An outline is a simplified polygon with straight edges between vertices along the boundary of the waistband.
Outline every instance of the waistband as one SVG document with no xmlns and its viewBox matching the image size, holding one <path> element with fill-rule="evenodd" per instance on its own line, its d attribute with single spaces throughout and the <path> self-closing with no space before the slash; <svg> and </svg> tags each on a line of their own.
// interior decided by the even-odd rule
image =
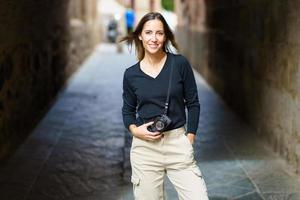
<svg viewBox="0 0 300 200">
<path fill-rule="evenodd" d="M 181 136 L 181 135 L 186 133 L 186 130 L 184 126 L 181 127 L 167 131 L 163 132 L 164 136 L 170 137 L 174 137 Z"/>
</svg>

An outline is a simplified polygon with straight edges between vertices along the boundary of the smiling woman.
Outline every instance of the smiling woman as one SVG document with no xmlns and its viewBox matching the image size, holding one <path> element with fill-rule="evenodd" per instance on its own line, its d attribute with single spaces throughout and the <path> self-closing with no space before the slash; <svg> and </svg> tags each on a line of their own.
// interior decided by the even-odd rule
<svg viewBox="0 0 300 200">
<path fill-rule="evenodd" d="M 191 66 L 184 56 L 171 53 L 170 46 L 170 42 L 177 50 L 178 47 L 172 32 L 162 15 L 156 12 L 152 12 L 145 15 L 140 21 L 134 31 L 120 41 L 127 41 L 130 45 L 135 44 L 137 56 L 139 62 L 127 69 L 124 74 L 123 83 L 123 103 L 122 112 L 124 124 L 133 136 L 130 157 L 132 172 L 131 180 L 133 184 L 135 199 L 152 200 L 156 200 L 163 199 L 164 192 L 163 187 L 164 176 L 167 175 L 177 191 L 180 199 L 196 200 L 200 199 L 204 200 L 208 199 L 206 186 L 200 171 L 194 158 L 194 150 L 192 145 L 195 139 L 199 120 L 200 108 L 195 80 Z M 186 123 L 185 107 L 188 111 L 188 119 Z"/>
<path fill-rule="evenodd" d="M 163 25 L 163 23 L 159 20 L 154 19 L 156 20 L 151 20 L 146 22 L 144 25 L 143 31 L 142 32 L 139 36 L 139 38 L 142 42 L 144 50 L 148 53 L 154 54 L 161 50 L 162 46 L 164 43 L 166 38 L 165 35 Z"/>
<path fill-rule="evenodd" d="M 178 50 L 178 46 L 175 40 L 174 35 L 171 30 L 163 16 L 159 13 L 151 12 L 153 13 L 149 13 L 142 18 L 136 27 L 134 31 L 122 39 L 121 38 L 121 42 L 123 41 L 127 41 L 131 46 L 134 42 L 136 49 L 138 61 L 143 59 L 145 55 L 145 51 L 142 38 L 140 37 L 142 33 L 145 29 L 144 25 L 147 23 L 148 26 L 148 27 L 152 26 L 161 26 L 160 24 L 151 22 L 151 24 L 148 24 L 147 22 L 149 22 L 153 20 L 158 21 L 162 24 L 162 27 L 160 27 L 165 39 L 162 46 L 161 50 L 165 52 L 171 52 L 171 50 L 169 46 L 168 46 L 170 42 Z"/>
</svg>

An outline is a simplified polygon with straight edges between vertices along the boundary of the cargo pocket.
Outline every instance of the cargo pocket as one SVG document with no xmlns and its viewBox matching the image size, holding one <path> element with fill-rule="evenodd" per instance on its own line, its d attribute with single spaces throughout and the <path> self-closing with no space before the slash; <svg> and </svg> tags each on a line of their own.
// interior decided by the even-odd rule
<svg viewBox="0 0 300 200">
<path fill-rule="evenodd" d="M 200 192 L 201 199 L 206 200 L 208 200 L 207 188 L 203 177 L 201 172 L 199 168 L 200 167 L 194 167 L 193 169 L 192 167 L 192 171 L 199 179 L 198 178 L 199 182 L 199 186 L 201 187 L 198 188 L 198 192 Z"/>
<path fill-rule="evenodd" d="M 198 167 L 194 167 L 192 170 L 194 174 L 201 178 L 203 178 L 202 175 L 202 174 L 199 168 Z"/>
<path fill-rule="evenodd" d="M 140 187 L 138 187 L 140 184 L 140 178 L 133 176 L 131 177 L 131 181 L 133 185 L 133 191 L 135 199 L 138 199 L 139 194 L 138 189 Z"/>
<path fill-rule="evenodd" d="M 140 182 L 140 179 L 137 177 L 132 176 L 131 179 L 131 181 L 134 186 L 138 186 Z"/>
</svg>

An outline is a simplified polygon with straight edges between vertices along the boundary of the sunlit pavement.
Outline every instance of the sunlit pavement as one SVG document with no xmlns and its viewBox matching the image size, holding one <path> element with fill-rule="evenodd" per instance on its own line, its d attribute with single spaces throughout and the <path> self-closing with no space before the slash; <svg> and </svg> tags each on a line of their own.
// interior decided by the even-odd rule
<svg viewBox="0 0 300 200">
<path fill-rule="evenodd" d="M 79 71 L 71 78 L 66 86 L 59 95 L 56 102 L 29 137 L 5 166 L 0 166 L 0 200 L 54 200 L 58 199 L 81 200 L 126 200 L 133 199 L 130 181 L 129 153 L 131 137 L 124 129 L 121 116 L 121 107 L 122 77 L 124 69 L 135 62 L 134 54 L 118 53 L 115 45 L 103 44 L 98 46 Z M 196 72 L 196 76 L 201 104 L 201 114 L 197 140 L 195 146 L 195 154 L 207 184 L 210 198 L 215 200 L 230 199 L 252 200 L 261 199 L 280 200 L 285 199 L 294 200 L 300 200 L 300 179 L 288 172 L 288 168 L 282 160 L 267 149 L 253 135 L 253 130 L 241 121 L 222 101 L 203 80 Z M 173 187 L 166 181 L 166 199 L 172 200 L 177 198 Z"/>
</svg>

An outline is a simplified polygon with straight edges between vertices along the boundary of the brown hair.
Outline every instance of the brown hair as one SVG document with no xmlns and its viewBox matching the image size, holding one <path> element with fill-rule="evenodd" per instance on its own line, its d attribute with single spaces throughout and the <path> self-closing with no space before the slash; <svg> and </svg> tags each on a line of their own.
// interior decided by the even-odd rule
<svg viewBox="0 0 300 200">
<path fill-rule="evenodd" d="M 160 20 L 163 24 L 163 26 L 165 34 L 166 39 L 163 46 L 163 51 L 167 52 L 171 52 L 170 46 L 169 45 L 169 41 L 178 51 L 178 44 L 176 43 L 174 35 L 163 16 L 160 13 L 156 12 L 150 12 L 143 16 L 141 20 L 139 22 L 134 31 L 121 39 L 120 42 L 125 41 L 127 41 L 130 46 L 132 46 L 133 42 L 136 48 L 136 52 L 138 60 L 140 61 L 144 58 L 145 52 L 143 45 L 141 40 L 139 40 L 139 36 L 142 32 L 144 24 L 148 21 L 156 19 Z"/>
</svg>

